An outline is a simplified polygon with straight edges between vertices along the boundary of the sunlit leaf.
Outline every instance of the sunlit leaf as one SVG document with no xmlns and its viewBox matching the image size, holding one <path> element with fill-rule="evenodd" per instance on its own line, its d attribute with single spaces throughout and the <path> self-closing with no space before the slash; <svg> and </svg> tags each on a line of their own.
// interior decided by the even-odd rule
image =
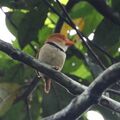
<svg viewBox="0 0 120 120">
<path fill-rule="evenodd" d="M 85 25 L 84 20 L 83 18 L 76 18 L 78 19 L 74 19 L 73 21 L 80 30 L 81 32 L 84 28 L 84 23 Z M 68 24 L 64 23 L 61 29 L 60 33 L 66 35 L 67 37 L 68 31 L 69 31 L 73 29 L 74 28 L 71 28 Z"/>
<path fill-rule="evenodd" d="M 40 41 L 39 47 L 41 47 L 44 43 L 46 39 L 47 39 L 50 34 L 52 34 L 52 29 L 47 26 L 43 26 L 45 27 L 41 27 L 43 28 L 39 30 L 38 37 L 39 43 Z"/>
<path fill-rule="evenodd" d="M 70 73 L 78 69 L 81 64 L 81 60 L 76 57 L 77 56 L 72 56 L 71 58 L 65 61 L 64 67 L 62 71 L 65 73 Z"/>
<path fill-rule="evenodd" d="M 55 14 L 50 12 L 49 11 L 47 19 L 45 21 L 45 25 L 46 25 L 50 28 L 54 29 L 58 20 L 59 17 Z"/>
<path fill-rule="evenodd" d="M 73 19 L 77 18 L 81 18 L 80 17 L 84 20 L 84 29 L 81 31 L 85 34 L 88 35 L 94 31 L 102 19 L 103 18 L 91 5 L 86 2 L 80 2 L 74 6 L 71 11 L 70 14 Z"/>
<path fill-rule="evenodd" d="M 69 0 L 59 0 L 62 4 L 66 5 L 68 1 Z"/>
<path fill-rule="evenodd" d="M 92 78 L 91 72 L 89 70 L 84 64 L 81 64 L 79 67 L 79 68 L 72 72 L 70 73 L 72 74 L 82 78 L 85 79 L 91 80 Z"/>
</svg>

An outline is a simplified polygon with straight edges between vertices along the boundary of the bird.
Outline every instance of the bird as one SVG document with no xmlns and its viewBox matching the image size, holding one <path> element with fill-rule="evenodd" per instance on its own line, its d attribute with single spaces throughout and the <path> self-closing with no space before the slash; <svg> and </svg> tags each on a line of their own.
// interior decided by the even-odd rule
<svg viewBox="0 0 120 120">
<path fill-rule="evenodd" d="M 63 34 L 57 33 L 53 33 L 53 34 L 49 36 L 45 42 L 45 43 L 40 49 L 38 54 L 38 58 L 37 59 L 41 62 L 45 63 L 53 67 L 55 70 L 60 71 L 61 71 L 64 65 L 66 58 L 66 52 L 69 46 L 75 45 L 74 44 L 74 42 L 70 40 L 65 36 Z M 44 91 L 45 93 L 49 93 L 49 92 L 51 88 L 51 78 L 50 78 L 47 76 L 39 72 L 38 71 L 38 75 L 44 80 Z"/>
</svg>

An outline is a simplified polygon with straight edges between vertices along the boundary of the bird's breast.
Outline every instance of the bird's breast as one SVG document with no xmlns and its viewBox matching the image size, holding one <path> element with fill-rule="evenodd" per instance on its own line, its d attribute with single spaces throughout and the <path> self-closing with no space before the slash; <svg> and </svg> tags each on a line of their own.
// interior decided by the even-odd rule
<svg viewBox="0 0 120 120">
<path fill-rule="evenodd" d="M 47 44 L 43 45 L 43 46 L 40 50 L 38 58 L 40 61 L 48 64 L 52 66 L 56 66 L 59 67 L 59 71 L 62 69 L 65 61 L 66 55 L 64 52 L 55 47 L 48 44 Z"/>
</svg>

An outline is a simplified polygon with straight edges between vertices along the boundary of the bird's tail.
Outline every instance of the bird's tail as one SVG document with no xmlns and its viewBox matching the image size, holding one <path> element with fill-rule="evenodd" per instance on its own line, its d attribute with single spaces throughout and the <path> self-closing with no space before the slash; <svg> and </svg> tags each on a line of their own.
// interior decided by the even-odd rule
<svg viewBox="0 0 120 120">
<path fill-rule="evenodd" d="M 37 71 L 36 72 L 38 77 L 43 79 L 44 83 L 44 91 L 45 93 L 49 93 L 49 92 L 51 88 L 51 79 L 49 77 L 45 76 L 41 73 Z"/>
<path fill-rule="evenodd" d="M 44 89 L 45 93 L 49 93 L 49 92 L 51 88 L 51 79 L 47 77 L 46 76 L 44 83 Z"/>
</svg>

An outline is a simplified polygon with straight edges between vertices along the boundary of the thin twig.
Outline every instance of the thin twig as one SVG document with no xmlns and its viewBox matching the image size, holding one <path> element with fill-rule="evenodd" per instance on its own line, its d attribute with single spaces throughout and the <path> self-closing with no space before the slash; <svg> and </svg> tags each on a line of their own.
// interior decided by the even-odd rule
<svg viewBox="0 0 120 120">
<path fill-rule="evenodd" d="M 39 50 L 35 49 L 34 45 L 31 43 L 29 43 L 30 46 L 35 53 L 35 55 L 38 51 Z"/>
<path fill-rule="evenodd" d="M 55 25 L 57 23 L 55 21 L 48 16 L 48 18 L 51 22 L 51 23 Z"/>
<path fill-rule="evenodd" d="M 118 61 L 114 58 L 107 52 L 96 44 L 89 40 L 88 41 L 89 43 L 96 48 L 103 53 L 109 58 L 110 58 L 110 59 L 112 63 L 113 64 L 117 62 Z"/>
<path fill-rule="evenodd" d="M 57 86 L 55 82 L 52 83 L 52 88 L 56 98 L 56 100 L 58 104 L 57 105 L 57 109 L 60 110 L 61 110 L 62 107 L 61 102 L 62 101 L 60 97 L 60 95 L 58 91 L 58 89 L 56 89 L 56 85 Z"/>
<path fill-rule="evenodd" d="M 18 96 L 17 97 L 15 101 L 15 103 L 21 100 L 25 99 L 30 96 L 33 92 L 38 86 L 40 81 L 38 77 L 36 77 L 38 76 L 34 77 L 32 81 L 29 85 L 25 86 L 25 88 L 23 92 L 21 92 L 23 93 Z"/>
<path fill-rule="evenodd" d="M 69 0 L 65 7 L 68 12 L 70 11 L 75 4 L 79 2 L 79 0 Z M 60 16 L 59 19 L 54 30 L 55 34 L 56 32 L 59 33 L 61 29 L 64 22 L 64 21 Z M 64 17 L 65 17 L 63 12 L 60 14 Z"/>
<path fill-rule="evenodd" d="M 43 0 L 45 4 L 47 4 L 53 12 L 59 16 L 61 19 L 62 17 L 63 22 L 64 20 L 69 26 L 70 23 L 64 18 L 66 17 L 63 17 L 51 4 L 47 1 L 49 0 Z"/>
<path fill-rule="evenodd" d="M 119 97 L 120 95 L 120 91 L 112 89 L 108 88 L 110 89 L 108 89 L 104 92 L 107 92 L 118 95 Z"/>
<path fill-rule="evenodd" d="M 30 99 L 26 98 L 25 101 L 27 114 L 28 120 L 32 120 L 32 117 L 30 109 L 29 100 Z"/>
</svg>

